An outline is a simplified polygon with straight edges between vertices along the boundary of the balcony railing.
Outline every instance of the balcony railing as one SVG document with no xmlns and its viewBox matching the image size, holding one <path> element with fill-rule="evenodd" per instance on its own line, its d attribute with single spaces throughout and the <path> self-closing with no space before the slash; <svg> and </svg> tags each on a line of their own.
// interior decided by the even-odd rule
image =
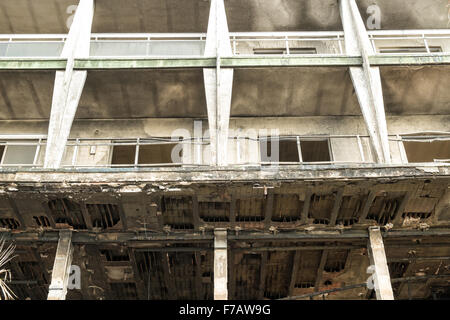
<svg viewBox="0 0 450 320">
<path fill-rule="evenodd" d="M 127 33 L 119 34 L 107 33 L 105 34 L 91 34 L 91 44 L 90 57 L 94 58 L 109 57 L 196 57 L 203 56 L 206 42 L 206 33 L 153 34 L 131 34 Z M 233 54 L 237 56 L 260 55 L 345 55 L 345 44 L 344 31 L 334 31 L 308 32 L 246 32 L 230 33 L 231 44 Z M 374 49 L 377 54 L 414 54 L 450 52 L 450 29 L 440 29 L 438 30 L 373 30 L 368 32 L 370 40 Z M 15 35 L 0 35 L 0 57 L 29 58 L 52 58 L 59 57 L 63 48 L 68 35 L 56 35 L 41 34 Z"/>
<path fill-rule="evenodd" d="M 131 168 L 154 167 L 209 166 L 209 139 L 190 138 L 174 140 L 170 138 L 152 137 L 154 138 L 88 138 L 71 139 L 67 142 L 62 168 Z M 370 149 L 368 136 L 362 135 L 294 135 L 275 138 L 259 137 L 252 138 L 247 136 L 229 137 L 229 165 L 246 166 L 289 165 L 329 165 L 333 164 L 352 165 L 373 163 L 373 156 Z M 26 167 L 39 168 L 43 167 L 45 151 L 47 141 L 45 136 L 0 136 L 0 168 L 13 167 Z M 393 135 L 389 136 L 391 152 L 396 155 L 396 164 L 403 164 L 408 163 L 404 142 L 430 142 L 445 141 L 450 143 L 450 133 L 435 135 L 427 135 L 409 136 Z M 271 144 L 278 140 L 279 154 L 278 160 L 271 157 L 272 153 L 262 149 L 271 150 Z M 181 152 L 179 160 L 175 162 L 171 155 L 176 145 Z M 450 159 L 435 159 L 434 163 L 449 163 Z M 317 156 L 312 156 L 311 152 L 315 152 Z M 317 153 L 323 154 L 318 157 Z"/>
</svg>

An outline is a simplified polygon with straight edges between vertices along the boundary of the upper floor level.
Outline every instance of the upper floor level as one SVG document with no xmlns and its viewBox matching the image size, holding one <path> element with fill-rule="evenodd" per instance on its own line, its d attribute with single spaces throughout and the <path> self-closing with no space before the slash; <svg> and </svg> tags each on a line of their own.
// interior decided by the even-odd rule
<svg viewBox="0 0 450 320">
<path fill-rule="evenodd" d="M 206 32 L 211 0 L 164 1 L 160 0 L 95 0 L 96 6 L 92 32 L 97 33 L 175 33 L 192 32 L 197 33 Z M 324 0 L 320 1 L 310 0 L 225 0 L 225 6 L 230 32 L 310 31 L 342 30 L 338 2 L 334 0 Z M 72 20 L 78 0 L 42 0 L 38 1 L 20 0 L 3 0 L 0 9 L 0 34 L 63 34 L 68 32 L 68 26 Z M 359 0 L 357 2 L 361 15 L 365 21 L 376 15 L 381 17 L 378 27 L 385 30 L 400 29 L 448 29 L 448 0 Z"/>
</svg>

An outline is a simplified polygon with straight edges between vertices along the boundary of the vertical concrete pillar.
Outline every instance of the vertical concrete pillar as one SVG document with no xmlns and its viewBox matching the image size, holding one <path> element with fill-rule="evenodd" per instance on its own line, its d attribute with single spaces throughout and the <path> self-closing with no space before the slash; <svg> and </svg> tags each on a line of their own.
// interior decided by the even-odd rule
<svg viewBox="0 0 450 320">
<path fill-rule="evenodd" d="M 373 273 L 376 296 L 378 300 L 394 300 L 393 292 L 390 277 L 389 271 L 387 263 L 387 259 L 385 253 L 383 241 L 380 229 L 379 227 L 369 227 L 369 242 L 368 247 L 370 263 L 374 270 L 374 275 Z"/>
<path fill-rule="evenodd" d="M 371 67 L 368 59 L 369 55 L 375 54 L 370 42 L 365 26 L 358 9 L 355 0 L 339 0 L 340 11 L 345 37 L 345 44 L 346 54 L 351 55 L 361 55 L 363 59 L 363 67 L 350 67 L 350 73 L 355 90 L 370 138 L 371 144 L 377 159 L 377 163 L 390 163 L 391 161 L 386 120 L 385 114 L 380 72 L 378 67 Z"/>
<path fill-rule="evenodd" d="M 227 265 L 228 267 L 227 258 L 227 229 L 215 229 L 214 232 L 214 300 L 228 300 L 228 287 L 227 289 L 228 282 Z"/>
<path fill-rule="evenodd" d="M 233 69 L 220 69 L 220 56 L 232 56 L 232 51 L 224 4 L 224 0 L 212 0 L 211 5 L 208 26 L 205 50 L 204 55 L 208 57 L 213 56 L 217 58 L 217 64 L 216 69 L 205 69 L 203 70 L 210 136 L 211 150 L 211 165 L 227 165 L 227 151 L 229 124 L 232 91 L 233 79 Z"/>
<path fill-rule="evenodd" d="M 94 0 L 80 0 L 79 4 L 72 23 L 61 57 L 67 59 L 67 63 L 66 70 L 56 72 L 49 127 L 46 151 L 44 163 L 44 168 L 56 168 L 60 167 L 73 121 L 81 96 L 87 76 L 87 71 L 77 71 L 73 70 L 75 58 L 89 58 L 91 29 L 94 12 Z"/>
<path fill-rule="evenodd" d="M 59 232 L 59 238 L 54 264 L 52 271 L 52 276 L 51 283 L 49 289 L 48 300 L 65 300 L 66 297 L 70 270 L 73 254 L 73 248 L 71 240 L 72 236 L 72 231 L 68 230 L 64 230 Z"/>
</svg>

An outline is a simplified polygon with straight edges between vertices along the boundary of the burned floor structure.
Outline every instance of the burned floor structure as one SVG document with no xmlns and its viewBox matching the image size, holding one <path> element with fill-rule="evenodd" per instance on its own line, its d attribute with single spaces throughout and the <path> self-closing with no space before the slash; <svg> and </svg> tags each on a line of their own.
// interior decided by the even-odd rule
<svg viewBox="0 0 450 320">
<path fill-rule="evenodd" d="M 16 246 L 16 257 L 6 265 L 13 278 L 7 282 L 18 299 L 85 300 L 137 299 L 141 300 L 336 299 L 384 300 L 401 299 L 449 299 L 450 282 L 450 35 L 447 0 L 125 0 L 1 0 L 0 11 L 0 239 Z"/>
<path fill-rule="evenodd" d="M 17 258 L 10 264 L 14 278 L 10 286 L 20 299 L 46 299 L 61 232 L 70 239 L 72 264 L 80 267 L 81 289 L 68 290 L 66 299 L 212 299 L 214 295 L 214 259 L 216 230 L 225 230 L 227 242 L 226 250 L 228 275 L 227 290 L 229 299 L 278 299 L 298 296 L 303 299 L 322 298 L 331 289 L 325 299 L 371 299 L 376 294 L 367 287 L 370 247 L 369 228 L 381 229 L 393 291 L 397 299 L 436 299 L 448 297 L 449 240 L 448 169 L 440 169 L 439 173 L 428 174 L 417 168 L 322 169 L 306 168 L 302 170 L 282 168 L 262 176 L 259 170 L 193 171 L 181 169 L 177 171 L 126 173 L 63 173 L 10 173 L 15 183 L 1 186 L 2 227 L 12 229 L 7 235 L 17 243 Z M 39 182 L 28 181 L 30 174 L 39 175 Z M 114 176 L 121 176 L 114 185 L 107 181 Z M 57 182 L 63 174 L 65 182 Z M 377 175 L 367 179 L 366 174 Z"/>
</svg>

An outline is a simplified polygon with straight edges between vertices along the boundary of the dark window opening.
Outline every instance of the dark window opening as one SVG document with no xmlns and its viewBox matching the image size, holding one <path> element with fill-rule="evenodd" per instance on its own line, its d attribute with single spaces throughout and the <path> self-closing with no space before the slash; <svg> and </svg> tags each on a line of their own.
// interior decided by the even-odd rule
<svg viewBox="0 0 450 320">
<path fill-rule="evenodd" d="M 51 214 L 56 224 L 66 224 L 71 226 L 75 229 L 87 229 L 86 225 L 81 209 L 80 205 L 73 201 L 63 198 L 65 199 L 57 199 L 48 201 L 48 206 Z"/>
<path fill-rule="evenodd" d="M 408 262 L 402 263 L 404 262 L 388 262 L 388 267 L 390 274 L 391 279 L 402 278 L 407 270 L 409 264 Z M 392 286 L 394 293 L 394 294 L 398 294 L 398 290 L 399 290 L 401 283 L 393 283 Z"/>
<path fill-rule="evenodd" d="M 229 222 L 230 202 L 199 202 L 199 214 L 201 219 L 206 222 Z"/>
<path fill-rule="evenodd" d="M 181 164 L 182 155 L 182 149 L 179 153 L 179 159 L 172 159 L 172 150 L 179 144 L 175 143 L 156 143 L 154 144 L 144 144 L 139 146 L 139 156 L 138 154 L 137 164 L 143 165 L 166 164 Z M 136 152 L 137 148 L 136 145 L 113 145 L 111 164 L 114 165 L 134 165 L 136 160 Z"/>
<path fill-rule="evenodd" d="M 324 271 L 331 273 L 339 272 L 343 270 L 344 270 L 346 263 L 348 255 L 348 250 L 336 250 L 334 251 L 330 251 L 327 258 L 324 268 Z"/>
<path fill-rule="evenodd" d="M 127 283 L 113 282 L 109 284 L 112 291 L 115 297 L 115 299 L 120 300 L 133 300 L 137 299 L 137 292 L 135 283 Z"/>
<path fill-rule="evenodd" d="M 49 219 L 45 216 L 33 216 L 33 218 L 38 227 L 50 227 L 50 223 Z"/>
<path fill-rule="evenodd" d="M 119 249 L 115 248 L 117 249 L 106 249 L 100 250 L 100 253 L 105 256 L 107 262 L 115 261 L 130 261 L 129 256 L 127 251 L 123 249 Z"/>
<path fill-rule="evenodd" d="M 252 52 L 256 55 L 280 55 L 287 54 L 287 49 L 285 48 L 254 48 Z M 289 54 L 295 55 L 308 54 L 317 54 L 317 52 L 316 48 L 289 48 Z"/>
<path fill-rule="evenodd" d="M 403 218 L 410 218 L 424 220 L 429 218 L 432 214 L 432 212 L 404 212 L 402 215 Z"/>
<path fill-rule="evenodd" d="M 252 199 L 238 199 L 236 202 L 236 221 L 243 222 L 259 222 L 264 220 L 264 199 L 258 199 L 254 198 Z"/>
<path fill-rule="evenodd" d="M 296 163 L 300 163 L 298 140 L 294 138 L 277 138 L 273 137 L 271 138 L 262 138 L 260 141 L 260 154 L 262 162 Z M 325 140 L 300 140 L 300 147 L 302 159 L 302 162 L 310 163 L 315 162 L 328 162 L 332 161 L 329 143 L 329 139 Z M 276 156 L 278 151 L 278 162 Z M 278 148 L 276 147 L 278 142 Z"/>
<path fill-rule="evenodd" d="M 1 160 L 2 160 L 5 147 L 6 146 L 0 145 L 0 162 L 1 164 Z"/>
<path fill-rule="evenodd" d="M 422 142 L 410 141 L 405 141 L 403 142 L 406 153 L 408 160 L 408 162 L 412 163 L 429 162 L 433 162 L 441 160 L 450 160 L 450 140 L 445 141 Z"/>
<path fill-rule="evenodd" d="M 141 164 L 162 164 L 173 163 L 172 156 L 172 151 L 178 144 L 157 144 L 155 145 L 146 145 L 140 146 L 139 152 L 138 163 Z M 180 160 L 182 156 L 182 152 L 180 152 Z"/>
<path fill-rule="evenodd" d="M 303 202 L 300 201 L 298 195 L 293 195 L 285 194 L 287 195 L 280 194 L 276 194 L 274 197 L 272 219 L 272 221 L 277 222 L 293 222 L 301 219 L 301 213 L 303 206 Z"/>
<path fill-rule="evenodd" d="M 120 221 L 119 209 L 118 205 L 110 204 L 86 204 L 86 208 L 91 217 L 93 226 L 95 228 L 99 228 L 106 229 L 115 227 Z"/>
<path fill-rule="evenodd" d="M 116 165 L 134 164 L 135 160 L 135 158 L 136 146 L 129 145 L 125 146 L 121 146 L 118 145 L 113 147 L 112 159 L 111 164 Z"/>
<path fill-rule="evenodd" d="M 371 207 L 367 216 L 367 219 L 377 221 L 381 225 L 385 225 L 391 222 L 395 219 L 399 207 L 403 197 L 397 197 L 385 195 L 377 196 L 374 201 Z"/>
<path fill-rule="evenodd" d="M 330 214 L 333 208 L 335 201 L 335 194 L 320 195 L 314 194 L 311 199 L 310 207 L 308 215 L 310 219 L 313 219 L 313 224 L 323 224 L 328 225 L 330 222 Z"/>
<path fill-rule="evenodd" d="M 331 161 L 330 151 L 329 144 L 328 140 L 320 140 L 314 141 L 304 140 L 300 142 L 302 154 L 303 162 L 327 162 Z"/>
<path fill-rule="evenodd" d="M 365 198 L 358 196 L 344 196 L 342 200 L 342 204 L 337 217 L 336 224 L 340 224 L 345 226 L 349 226 L 354 224 L 358 222 L 358 218 L 364 202 Z"/>
<path fill-rule="evenodd" d="M 299 288 L 304 289 L 312 288 L 316 285 L 314 283 L 310 282 L 300 282 L 302 283 L 297 283 L 295 284 L 295 288 Z"/>
<path fill-rule="evenodd" d="M 192 203 L 192 197 L 163 197 L 161 201 L 161 209 L 163 216 L 163 221 L 164 225 L 169 225 L 171 228 L 181 230 L 190 229 L 194 228 L 193 220 Z"/>
<path fill-rule="evenodd" d="M 425 46 L 419 46 L 415 47 L 388 47 L 380 48 L 379 51 L 381 53 L 427 53 L 427 50 Z M 442 48 L 439 46 L 429 46 L 429 49 L 431 53 L 437 53 L 442 52 Z"/>
<path fill-rule="evenodd" d="M 19 228 L 20 227 L 20 223 L 15 219 L 11 218 L 0 218 L 0 227 L 14 230 Z"/>
<path fill-rule="evenodd" d="M 298 150 L 297 141 L 292 139 L 285 139 L 281 140 L 277 138 L 267 138 L 260 141 L 260 146 L 261 162 L 299 162 L 299 157 Z M 278 161 L 276 161 L 276 152 L 278 151 L 278 157 Z M 277 141 L 278 143 L 278 150 L 277 149 Z"/>
</svg>

